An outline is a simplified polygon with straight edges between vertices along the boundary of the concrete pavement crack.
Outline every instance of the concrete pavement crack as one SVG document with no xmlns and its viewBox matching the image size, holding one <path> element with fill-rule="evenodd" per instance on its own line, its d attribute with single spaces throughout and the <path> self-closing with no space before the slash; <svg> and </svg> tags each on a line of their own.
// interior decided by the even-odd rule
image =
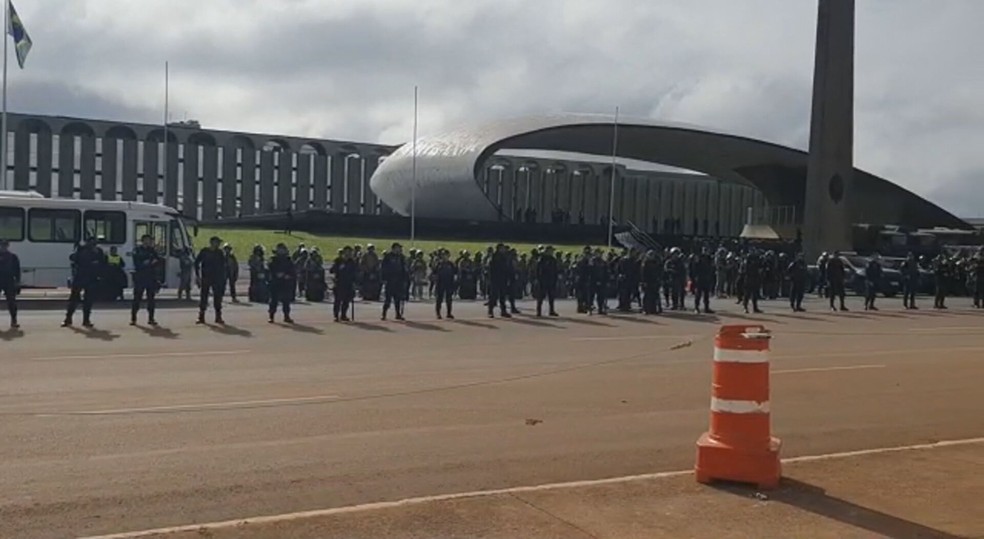
<svg viewBox="0 0 984 539">
<path fill-rule="evenodd" d="M 514 493 L 509 493 L 509 496 L 521 503 L 540 513 L 544 514 L 592 539 L 600 539 L 598 536 L 588 531 L 574 523 L 555 514 L 521 497 Z"/>
</svg>

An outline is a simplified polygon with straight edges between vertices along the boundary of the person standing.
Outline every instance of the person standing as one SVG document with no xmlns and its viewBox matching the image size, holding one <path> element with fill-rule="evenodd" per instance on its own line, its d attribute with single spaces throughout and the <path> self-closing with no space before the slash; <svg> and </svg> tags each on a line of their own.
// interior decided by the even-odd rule
<svg viewBox="0 0 984 539">
<path fill-rule="evenodd" d="M 947 309 L 945 304 L 947 293 L 947 288 L 949 284 L 949 280 L 951 275 L 949 262 L 945 254 L 941 253 L 934 262 L 933 267 L 935 282 L 935 294 L 934 309 L 943 310 Z"/>
<path fill-rule="evenodd" d="M 596 303 L 599 315 L 608 315 L 607 301 L 610 272 L 608 264 L 600 251 L 596 251 L 591 266 L 591 303 Z"/>
<path fill-rule="evenodd" d="M 107 298 L 111 301 L 123 300 L 128 281 L 125 270 L 126 267 L 125 260 L 119 255 L 117 246 L 112 246 L 107 257 L 107 275 L 105 291 Z"/>
<path fill-rule="evenodd" d="M 808 269 L 802 253 L 799 253 L 793 261 L 787 267 L 786 272 L 789 276 L 790 288 L 789 302 L 791 309 L 795 312 L 804 312 L 802 305 L 805 295 Z"/>
<path fill-rule="evenodd" d="M 549 316 L 554 317 L 558 316 L 555 310 L 555 294 L 559 273 L 559 264 L 554 254 L 554 248 L 551 246 L 547 246 L 544 251 L 538 258 L 536 269 L 536 277 L 539 284 L 539 292 L 536 298 L 536 312 L 537 317 L 542 317 L 542 310 L 544 299 L 548 300 Z"/>
<path fill-rule="evenodd" d="M 334 294 L 333 313 L 335 322 L 349 322 L 348 312 L 355 295 L 355 285 L 357 277 L 358 268 L 353 256 L 352 247 L 346 246 L 340 252 L 329 271 L 334 277 L 333 290 Z"/>
<path fill-rule="evenodd" d="M 700 307 L 703 303 L 704 313 L 709 314 L 714 314 L 714 311 L 710 309 L 709 305 L 710 297 L 713 291 L 715 283 L 715 267 L 714 260 L 710 252 L 709 248 L 705 247 L 702 253 L 698 255 L 692 265 L 691 278 L 694 284 L 695 294 L 695 313 L 700 314 Z"/>
<path fill-rule="evenodd" d="M 759 314 L 763 312 L 759 309 L 758 303 L 762 286 L 762 262 L 755 248 L 749 250 L 743 263 L 744 289 L 742 296 L 743 305 L 745 313 L 749 313 L 749 302 L 751 302 L 754 313 Z"/>
<path fill-rule="evenodd" d="M 901 264 L 900 268 L 903 287 L 903 304 L 905 309 L 917 310 L 916 301 L 916 294 L 920 285 L 920 268 L 914 253 L 909 252 L 905 261 Z"/>
<path fill-rule="evenodd" d="M 643 307 L 643 312 L 650 315 L 655 314 L 660 314 L 662 310 L 660 290 L 662 280 L 663 264 L 662 260 L 660 260 L 656 251 L 651 250 L 647 252 L 644 262 L 642 264 L 642 280 L 644 292 Z"/>
<path fill-rule="evenodd" d="M 489 318 L 494 318 L 494 309 L 498 303 L 501 318 L 511 318 L 512 316 L 506 309 L 506 303 L 508 292 L 507 288 L 510 282 L 510 274 L 513 270 L 509 258 L 509 252 L 504 244 L 498 243 L 488 262 L 488 301 L 487 305 Z"/>
<path fill-rule="evenodd" d="M 18 308 L 16 297 L 18 293 L 21 280 L 21 268 L 19 257 L 14 253 L 9 250 L 9 241 L 5 239 L 0 239 L 0 290 L 4 295 L 10 319 L 10 329 L 17 329 L 20 327 L 18 323 Z"/>
<path fill-rule="evenodd" d="M 223 251 L 226 259 L 225 264 L 226 269 L 227 285 L 230 297 L 233 303 L 239 303 L 237 295 L 236 285 L 239 275 L 239 265 L 238 260 L 234 253 L 231 245 L 225 243 L 223 247 Z"/>
<path fill-rule="evenodd" d="M 591 295 L 591 252 L 590 247 L 584 247 L 583 251 L 576 263 L 573 270 L 578 308 L 577 313 L 590 313 L 592 300 Z"/>
<path fill-rule="evenodd" d="M 205 324 L 205 315 L 208 305 L 209 293 L 212 295 L 216 324 L 223 325 L 224 321 L 222 317 L 222 302 L 228 277 L 225 254 L 221 248 L 222 240 L 218 237 L 213 236 L 209 242 L 209 246 L 201 250 L 196 258 L 194 267 L 197 283 L 200 289 L 199 314 L 196 324 Z"/>
<path fill-rule="evenodd" d="M 287 245 L 279 242 L 275 249 L 274 254 L 269 263 L 270 280 L 269 285 L 270 294 L 269 305 L 269 323 L 274 323 L 278 305 L 282 308 L 284 322 L 288 324 L 294 323 L 291 317 L 291 304 L 294 296 L 295 286 L 294 282 L 297 273 Z"/>
<path fill-rule="evenodd" d="M 73 325 L 74 314 L 81 303 L 83 313 L 83 327 L 92 328 L 91 313 L 100 276 L 104 274 L 106 266 L 106 256 L 99 247 L 95 237 L 90 236 L 70 257 L 74 271 L 66 316 L 61 327 L 69 327 Z"/>
<path fill-rule="evenodd" d="M 845 288 L 846 270 L 845 264 L 841 256 L 839 251 L 835 251 L 826 264 L 826 284 L 828 288 L 829 303 L 831 311 L 836 311 L 835 304 L 835 299 L 839 299 L 839 310 L 843 312 L 849 311 L 845 304 L 845 300 L 846 292 Z"/>
<path fill-rule="evenodd" d="M 404 321 L 403 308 L 404 298 L 408 290 L 409 280 L 408 262 L 402 252 L 402 246 L 398 243 L 393 243 L 390 251 L 384 255 L 381 265 L 381 276 L 385 286 L 385 295 L 381 319 L 385 322 L 391 303 L 394 307 L 396 320 Z"/>
<path fill-rule="evenodd" d="M 141 237 L 141 243 L 137 246 L 132 255 L 134 267 L 133 297 L 131 309 L 131 318 L 130 325 L 137 325 L 137 316 L 144 298 L 146 296 L 148 319 L 148 324 L 152 326 L 158 325 L 155 319 L 156 303 L 155 299 L 160 283 L 161 269 L 164 265 L 164 260 L 155 248 L 153 236 L 146 234 Z"/>
<path fill-rule="evenodd" d="M 974 263 L 972 266 L 975 278 L 974 307 L 984 309 L 984 248 L 980 248 L 976 256 Z"/>
<path fill-rule="evenodd" d="M 438 261 L 433 269 L 436 295 L 436 314 L 438 319 L 442 319 L 441 310 L 442 302 L 446 307 L 446 318 L 450 320 L 454 319 L 452 312 L 452 306 L 455 287 L 455 282 L 458 270 L 454 263 L 450 261 L 448 250 L 439 250 Z"/>
<path fill-rule="evenodd" d="M 879 289 L 883 273 L 883 269 L 879 259 L 879 255 L 875 254 L 868 262 L 865 269 L 865 310 L 878 311 L 875 305 L 878 289 Z"/>
<path fill-rule="evenodd" d="M 194 257 L 193 259 L 191 248 L 187 247 L 180 252 L 179 261 L 179 284 L 177 297 L 179 301 L 183 298 L 190 301 L 191 299 L 192 276 L 194 271 Z"/>
</svg>

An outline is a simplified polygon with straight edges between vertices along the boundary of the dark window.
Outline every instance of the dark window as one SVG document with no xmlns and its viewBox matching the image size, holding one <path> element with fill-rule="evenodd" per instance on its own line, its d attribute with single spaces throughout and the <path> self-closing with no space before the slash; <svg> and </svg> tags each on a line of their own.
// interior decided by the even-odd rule
<svg viewBox="0 0 984 539">
<path fill-rule="evenodd" d="M 80 239 L 80 212 L 76 210 L 59 210 L 34 208 L 29 210 L 29 239 L 34 242 L 78 243 Z"/>
<path fill-rule="evenodd" d="M 127 237 L 126 215 L 124 212 L 110 211 L 99 211 L 91 210 L 85 212 L 84 223 L 84 229 L 85 237 L 102 237 L 101 243 L 122 245 L 126 243 Z"/>
<path fill-rule="evenodd" d="M 0 207 L 0 239 L 12 241 L 23 241 L 24 237 L 24 210 L 20 208 Z"/>
</svg>

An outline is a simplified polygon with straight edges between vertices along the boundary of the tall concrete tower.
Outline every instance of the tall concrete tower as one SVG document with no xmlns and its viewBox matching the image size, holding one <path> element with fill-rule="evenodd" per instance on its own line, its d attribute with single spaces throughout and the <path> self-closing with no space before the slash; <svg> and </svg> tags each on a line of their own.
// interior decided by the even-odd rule
<svg viewBox="0 0 984 539">
<path fill-rule="evenodd" d="M 845 250 L 852 248 L 851 229 L 856 213 L 853 207 L 854 54 L 855 36 L 855 0 L 819 0 L 813 98 L 808 170 L 805 198 L 803 239 L 807 257 L 814 259 L 822 251 Z"/>
</svg>

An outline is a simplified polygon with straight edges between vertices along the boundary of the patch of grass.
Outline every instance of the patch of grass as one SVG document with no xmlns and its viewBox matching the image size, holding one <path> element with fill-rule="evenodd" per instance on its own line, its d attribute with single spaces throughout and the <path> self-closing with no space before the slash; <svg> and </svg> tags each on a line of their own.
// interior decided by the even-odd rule
<svg viewBox="0 0 984 539">
<path fill-rule="evenodd" d="M 193 241 L 197 250 L 206 245 L 210 237 L 218 236 L 231 245 L 241 259 L 249 255 L 256 244 L 263 245 L 269 253 L 277 243 L 284 242 L 292 252 L 301 241 L 309 248 L 318 246 L 325 257 L 332 256 L 342 247 L 360 245 L 365 249 L 368 243 L 376 246 L 377 251 L 387 251 L 394 241 L 401 243 L 406 251 L 413 247 L 429 252 L 443 247 L 456 254 L 462 250 L 467 250 L 473 253 L 479 251 L 484 252 L 487 247 L 493 246 L 495 242 L 481 241 L 471 242 L 456 240 L 443 241 L 430 239 L 424 240 L 418 239 L 412 247 L 408 238 L 361 238 L 314 234 L 298 231 L 289 236 L 278 230 L 201 227 Z M 531 251 L 537 244 L 519 243 L 509 243 L 521 253 Z M 554 245 L 561 251 L 570 251 L 579 252 L 585 245 Z"/>
</svg>

